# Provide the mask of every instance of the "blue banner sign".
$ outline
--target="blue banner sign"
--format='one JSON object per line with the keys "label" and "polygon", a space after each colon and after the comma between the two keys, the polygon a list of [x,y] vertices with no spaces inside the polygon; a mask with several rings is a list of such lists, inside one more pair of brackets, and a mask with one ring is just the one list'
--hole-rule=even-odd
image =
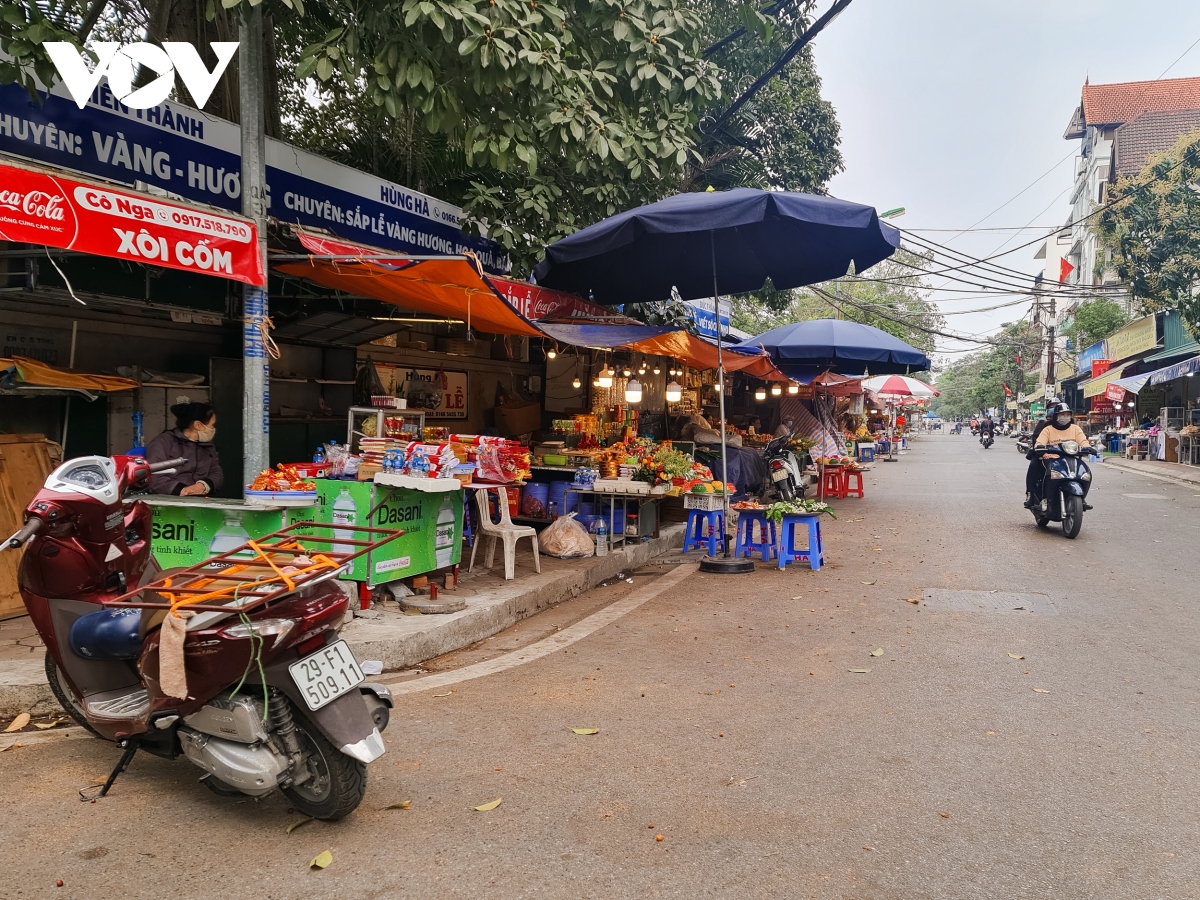
{"label": "blue banner sign", "polygon": [[[710,298],[684,302],[691,312],[696,324],[697,331],[700,335],[714,339],[718,337],[717,326],[717,318],[713,302]],[[732,309],[731,302],[723,300],[720,304],[720,323],[721,335],[728,336],[730,328],[730,316]]]}
{"label": "blue banner sign", "polygon": [[[237,125],[171,101],[142,111],[119,104],[103,80],[84,109],[79,109],[60,84],[37,104],[19,84],[0,85],[0,152],[43,164],[99,177],[132,186],[139,182],[161,188],[181,197],[240,213],[240,133]],[[511,268],[507,253],[497,243],[461,232],[461,210],[456,206],[328,160],[275,139],[267,138],[268,215],[281,221],[322,228],[346,240],[416,255],[476,253],[486,270],[503,274]]]}
{"label": "blue banner sign", "polygon": [[1159,385],[1185,376],[1200,371],[1200,356],[1157,370],[1149,378],[1151,385]]}
{"label": "blue banner sign", "polygon": [[1106,340],[1102,340],[1079,352],[1077,367],[1077,373],[1083,373],[1090,374],[1092,370],[1092,362],[1096,360],[1107,359]]}

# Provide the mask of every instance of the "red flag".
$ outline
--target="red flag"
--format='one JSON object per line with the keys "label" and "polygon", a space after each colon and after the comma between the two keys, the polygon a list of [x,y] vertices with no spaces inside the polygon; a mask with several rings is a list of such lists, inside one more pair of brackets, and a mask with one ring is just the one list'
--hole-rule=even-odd
{"label": "red flag", "polygon": [[1065,283],[1067,279],[1075,268],[1076,267],[1065,258],[1060,259],[1060,283]]}
{"label": "red flag", "polygon": [[1007,384],[1003,384],[1003,388],[1006,395],[1010,395],[1012,394],[1012,390],[1010,388]]}

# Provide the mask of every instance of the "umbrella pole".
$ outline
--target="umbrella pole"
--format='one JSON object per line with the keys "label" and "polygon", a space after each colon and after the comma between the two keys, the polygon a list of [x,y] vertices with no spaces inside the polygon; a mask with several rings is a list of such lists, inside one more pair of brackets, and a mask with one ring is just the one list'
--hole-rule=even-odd
{"label": "umbrella pole", "polygon": [[705,557],[699,568],[701,572],[725,574],[739,574],[754,571],[753,560],[733,557],[730,549],[728,477],[726,433],[726,414],[724,398],[724,376],[722,344],[720,326],[719,296],[715,250],[715,232],[710,231],[710,252],[712,263],[714,313],[715,317],[718,355],[718,378],[722,472],[723,524],[723,558]]}

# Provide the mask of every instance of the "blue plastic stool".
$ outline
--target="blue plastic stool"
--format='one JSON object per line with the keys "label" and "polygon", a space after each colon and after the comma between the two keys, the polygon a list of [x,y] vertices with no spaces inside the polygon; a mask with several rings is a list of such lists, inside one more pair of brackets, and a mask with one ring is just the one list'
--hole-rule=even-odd
{"label": "blue plastic stool", "polygon": [[[695,547],[707,547],[709,557],[717,555],[717,543],[720,539],[724,550],[724,513],[720,510],[708,511],[692,509],[688,513],[683,550],[685,554]],[[703,528],[707,523],[709,533],[706,538],[703,534]]]}
{"label": "blue plastic stool", "polygon": [[860,443],[858,446],[858,458],[860,462],[875,461],[875,450],[874,445]]}
{"label": "blue plastic stool", "polygon": [[1119,452],[1119,438],[1115,437],[1110,440],[1109,445],[1109,449],[1111,453],[1115,454]]}
{"label": "blue plastic stool", "polygon": [[[819,570],[824,562],[823,555],[823,546],[820,527],[820,515],[793,514],[783,516],[778,551],[779,568],[783,569],[794,560],[808,560],[813,571]],[[797,529],[807,528],[808,543],[806,550],[794,550]]]}
{"label": "blue plastic stool", "polygon": [[[739,511],[737,519],[737,534],[734,557],[740,558],[744,556],[751,557],[756,553],[760,554],[763,561],[769,561],[776,552],[776,529],[774,521],[767,518],[764,513],[752,511]],[[760,527],[761,542],[753,541],[754,527],[756,523]]]}

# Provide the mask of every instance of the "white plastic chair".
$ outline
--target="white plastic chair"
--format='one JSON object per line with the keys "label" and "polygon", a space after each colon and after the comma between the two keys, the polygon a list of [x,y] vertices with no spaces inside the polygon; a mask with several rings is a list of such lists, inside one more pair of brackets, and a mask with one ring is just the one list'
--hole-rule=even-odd
{"label": "white plastic chair", "polygon": [[[503,541],[505,571],[505,580],[513,580],[515,576],[515,565],[516,543],[518,539],[529,537],[532,543],[535,571],[540,574],[539,544],[536,530],[532,527],[515,525],[510,519],[507,493],[504,488],[474,489],[478,514],[478,524],[468,572],[473,571],[477,551],[480,541],[486,538],[489,542],[485,562],[486,567],[490,569],[493,565],[496,546],[499,541]],[[498,490],[498,504],[501,514],[501,523],[492,523],[487,496],[493,490]]]}

